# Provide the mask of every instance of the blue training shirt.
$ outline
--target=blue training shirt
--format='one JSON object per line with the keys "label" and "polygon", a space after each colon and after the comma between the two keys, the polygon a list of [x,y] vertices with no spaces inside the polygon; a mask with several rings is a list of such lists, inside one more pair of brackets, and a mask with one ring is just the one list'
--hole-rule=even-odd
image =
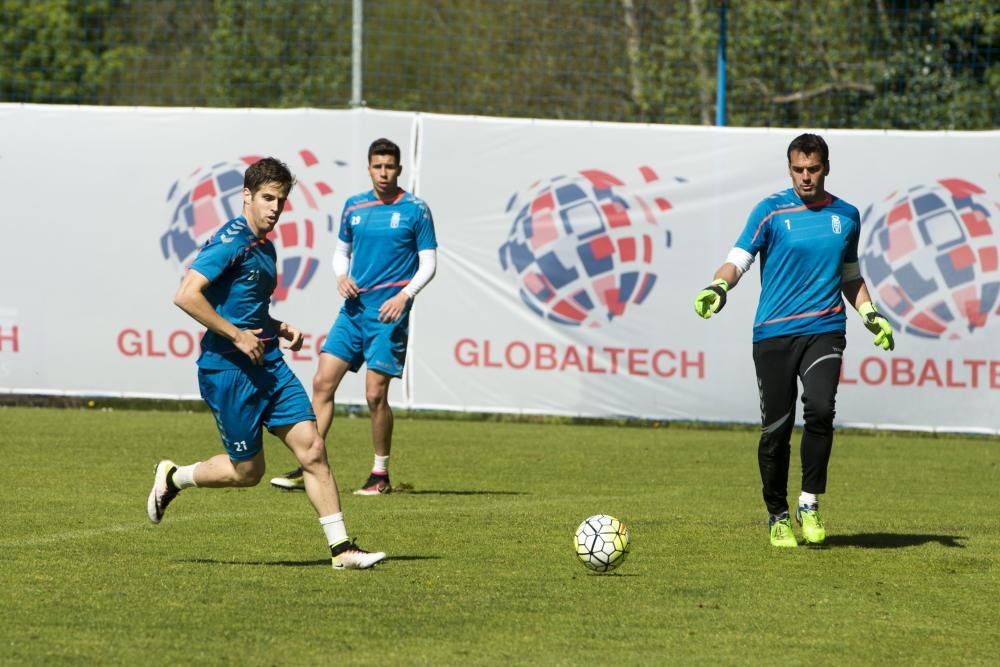
{"label": "blue training shirt", "polygon": [[754,323],[753,342],[783,336],[799,336],[846,330],[846,313],[841,291],[843,264],[858,261],[860,217],[856,207],[832,195],[817,203],[806,205],[791,187],[762,200],[752,211],[735,246],[753,255],[760,255],[761,292]]}
{"label": "blue training shirt", "polygon": [[402,190],[392,203],[384,203],[371,190],[348,199],[343,210],[338,239],[352,244],[350,270],[350,276],[358,287],[363,302],[370,301],[380,303],[395,295],[412,279],[419,265],[418,252],[437,248],[432,215],[428,206],[422,199]]}
{"label": "blue training shirt", "polygon": [[[258,336],[265,341],[265,363],[282,357],[269,311],[269,302],[277,283],[276,253],[271,240],[256,237],[244,217],[240,216],[226,223],[202,247],[190,268],[206,277],[210,283],[203,294],[219,315],[241,329],[264,329]],[[197,363],[200,368],[220,370],[249,367],[253,363],[231,341],[208,330],[202,340],[202,351]]]}

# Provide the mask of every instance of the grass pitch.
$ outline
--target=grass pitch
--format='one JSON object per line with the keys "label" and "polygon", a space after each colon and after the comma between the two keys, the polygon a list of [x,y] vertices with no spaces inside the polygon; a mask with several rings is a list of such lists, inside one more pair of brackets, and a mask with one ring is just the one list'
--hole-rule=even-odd
{"label": "grass pitch", "polygon": [[[775,550],[769,546],[756,466],[754,431],[397,419],[392,480],[403,491],[372,499],[349,495],[366,477],[371,461],[367,419],[337,416],[330,448],[350,533],[365,547],[387,551],[389,559],[373,571],[334,572],[315,516],[302,493],[279,492],[266,485],[244,490],[188,490],[173,502],[160,526],[149,525],[144,510],[154,463],[164,456],[185,464],[220,451],[213,421],[207,413],[0,408],[0,537],[3,622],[0,626],[0,663],[5,665],[186,663],[191,664],[485,665],[706,664],[995,664],[1000,654],[1000,528],[997,499],[1000,443],[996,438],[928,437],[838,432],[823,509],[830,537],[824,549]],[[574,559],[571,536],[581,520],[594,513],[610,513],[630,525],[633,552],[621,568],[611,575],[593,575]],[[269,477],[295,466],[289,452],[268,436]],[[797,475],[792,477],[789,496],[798,496]]]}

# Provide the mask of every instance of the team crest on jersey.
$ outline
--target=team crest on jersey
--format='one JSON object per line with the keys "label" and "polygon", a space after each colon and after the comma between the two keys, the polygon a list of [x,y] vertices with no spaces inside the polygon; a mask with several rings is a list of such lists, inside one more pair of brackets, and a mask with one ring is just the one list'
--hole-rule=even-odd
{"label": "team crest on jersey", "polygon": [[400,221],[400,217],[401,217],[399,212],[393,212],[393,213],[390,219],[390,228],[395,229],[399,227]]}
{"label": "team crest on jersey", "polygon": [[832,215],[832,229],[833,233],[837,234],[841,234],[841,224],[840,219],[838,215]]}

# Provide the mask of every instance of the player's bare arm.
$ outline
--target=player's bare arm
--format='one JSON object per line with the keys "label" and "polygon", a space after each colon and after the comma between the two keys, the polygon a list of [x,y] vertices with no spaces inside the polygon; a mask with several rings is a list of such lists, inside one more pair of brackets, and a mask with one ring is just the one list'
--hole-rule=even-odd
{"label": "player's bare arm", "polygon": [[867,289],[865,281],[861,278],[857,280],[846,282],[842,285],[842,292],[846,300],[857,310],[865,303],[871,301],[870,295]]}
{"label": "player's bare arm", "polygon": [[196,270],[190,269],[185,275],[174,298],[174,303],[192,318],[213,332],[228,339],[255,364],[262,364],[264,345],[258,336],[262,331],[261,329],[241,330],[219,315],[204,296],[204,290],[209,286],[209,280]]}
{"label": "player's bare arm", "polygon": [[713,279],[721,279],[726,281],[728,285],[728,289],[731,290],[736,286],[740,279],[742,274],[736,266],[729,262],[725,262],[714,274]]}

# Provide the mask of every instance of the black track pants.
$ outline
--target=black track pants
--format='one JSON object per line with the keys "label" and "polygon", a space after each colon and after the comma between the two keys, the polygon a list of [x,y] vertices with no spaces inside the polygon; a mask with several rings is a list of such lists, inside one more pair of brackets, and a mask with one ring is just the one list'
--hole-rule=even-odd
{"label": "black track pants", "polygon": [[795,420],[795,407],[799,379],[803,388],[802,395],[804,430],[801,442],[802,491],[818,494],[826,491],[828,465],[832,448],[835,402],[846,341],[844,333],[836,332],[815,335],[771,338],[752,344],[760,397],[762,428],[758,449],[758,457],[764,501],[770,514],[780,514],[788,510],[787,491],[790,455],[790,440]]}

